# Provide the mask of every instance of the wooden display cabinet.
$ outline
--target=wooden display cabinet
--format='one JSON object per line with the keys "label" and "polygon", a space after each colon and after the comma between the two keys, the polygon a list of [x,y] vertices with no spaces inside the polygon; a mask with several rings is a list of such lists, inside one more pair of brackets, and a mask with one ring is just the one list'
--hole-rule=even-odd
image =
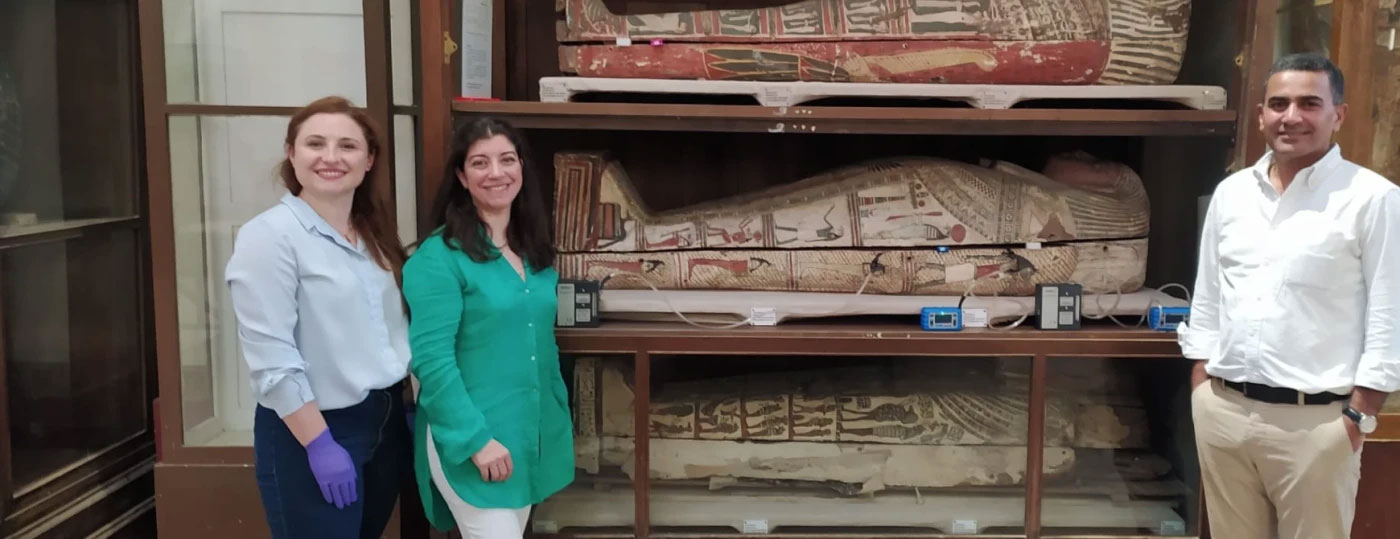
{"label": "wooden display cabinet", "polygon": [[[1091,329],[1050,338],[1030,329],[932,333],[890,322],[825,321],[772,327],[716,330],[671,324],[617,322],[595,329],[560,330],[560,346],[572,354],[575,408],[594,395],[603,405],[579,417],[604,415],[620,384],[582,382],[580,364],[599,360],[632,366],[626,386],[635,392],[634,424],[654,424],[653,388],[667,389],[670,382],[727,376],[726,380],[757,376],[799,377],[817,367],[852,372],[874,371],[884,376],[897,372],[934,373],[991,370],[1026,376],[987,395],[987,402],[1007,405],[996,419],[1024,427],[1025,446],[903,446],[915,457],[922,454],[969,466],[969,477],[1002,464],[1003,451],[1023,456],[1003,471],[1010,482],[959,488],[878,493],[865,499],[848,491],[842,496],[811,495],[812,489],[792,488],[779,495],[723,480],[696,481],[652,480],[638,473],[631,485],[634,515],[619,521],[621,473],[580,474],[576,484],[536,509],[533,522],[539,537],[655,536],[722,537],[756,526],[780,537],[845,536],[951,537],[974,533],[990,537],[1108,535],[1193,534],[1199,518],[1198,487],[1190,464],[1189,424],[1175,423],[1171,413],[1187,400],[1184,364],[1170,336],[1149,330]],[[1090,386],[1099,387],[1097,376],[1122,370],[1122,379],[1164,402],[1142,408],[1165,435],[1151,434],[1162,455],[1173,455],[1172,470],[1141,480],[1121,479],[1128,470],[1103,465],[1114,458],[1115,450],[1065,449],[1045,441],[1065,426],[1065,408],[1057,405],[1047,420],[1047,393],[1097,398],[1097,390],[1062,387],[1067,372],[1090,372]],[[687,466],[676,457],[726,442],[656,439],[646,430],[628,436],[625,428],[617,436],[631,439],[632,470],[663,468],[679,474]],[[977,391],[960,392],[955,386],[983,384],[985,376],[950,377],[921,398],[980,399]],[[933,475],[961,473],[896,466],[899,454],[880,467],[883,482],[894,474]],[[598,528],[566,528],[563,519],[600,524]],[[579,432],[606,431],[606,418],[597,431],[579,422]],[[1064,477],[1042,478],[1042,468]],[[927,498],[926,517],[915,511]],[[790,463],[803,459],[784,456],[775,459]],[[861,525],[832,525],[849,519]],[[1169,463],[1152,455],[1153,465]],[[858,401],[842,400],[844,410]],[[838,388],[852,381],[835,379]]]}
{"label": "wooden display cabinet", "polygon": [[[1262,153],[1255,110],[1274,51],[1276,1],[1194,2],[1184,65],[1177,83],[1220,86],[1229,94],[1225,110],[1192,110],[1149,103],[1125,106],[1091,100],[1031,103],[1002,111],[952,107],[896,106],[847,99],[837,103],[773,107],[696,97],[668,102],[664,97],[627,95],[560,103],[540,103],[539,79],[559,75],[554,5],[510,1],[506,6],[508,87],[500,102],[458,101],[451,106],[456,122],[494,115],[527,129],[540,175],[552,179],[554,151],[605,150],[625,165],[649,205],[672,208],[800,179],[817,170],[869,157],[915,153],[921,155],[985,155],[1034,164],[1055,149],[1086,148],[1130,164],[1144,178],[1152,200],[1148,287],[1193,282],[1200,199],[1230,172],[1248,165]],[[836,320],[785,323],[773,328],[697,329],[678,322],[606,322],[598,329],[560,329],[560,349],[575,360],[608,353],[631,359],[635,424],[646,422],[653,392],[674,380],[656,377],[659,363],[703,378],[707,364],[782,361],[787,369],[813,357],[907,356],[934,363],[961,357],[1022,356],[1030,366],[1023,526],[981,531],[996,536],[1207,536],[1185,394],[1187,365],[1171,335],[1140,329],[1125,329],[1107,323],[1069,332],[1042,332],[1023,327],[1004,334],[987,330],[948,334],[925,334],[912,319]],[[1104,358],[1126,368],[1161,368],[1149,379],[1162,385],[1153,395],[1162,438],[1156,448],[1173,456],[1173,471],[1196,503],[1179,507],[1183,522],[1133,528],[1059,527],[1046,514],[1054,499],[1041,472],[1048,378],[1086,358]],[[648,474],[632,474],[633,517],[628,527],[557,529],[559,523],[534,521],[537,536],[709,537],[738,534],[743,526],[717,518],[713,527],[701,527],[678,514],[706,508],[658,498]],[[892,522],[889,529],[790,526],[773,531],[784,538],[832,533],[867,536],[955,536],[955,528],[909,528]],[[1363,495],[1386,481],[1388,445],[1368,442]],[[1385,513],[1361,500],[1356,527],[1358,536],[1376,536]],[[612,487],[593,485],[597,497],[574,492],[567,498],[585,513],[615,510],[602,501]],[[651,433],[642,428],[634,432],[633,470],[649,469]],[[781,2],[689,2],[713,8],[781,4]],[[636,10],[667,11],[672,2],[637,3]],[[616,13],[630,8],[625,1],[607,2]],[[425,176],[423,192],[431,192],[437,178]]]}
{"label": "wooden display cabinet", "polygon": [[[651,424],[652,402],[677,383],[776,370],[799,373],[813,365],[867,366],[893,361],[935,369],[968,361],[1021,363],[1028,376],[1023,401],[1025,476],[1007,486],[951,490],[1002,510],[937,512],[922,524],[895,508],[884,522],[868,498],[812,498],[806,508],[820,516],[803,523],[759,495],[740,494],[735,503],[690,481],[691,490],[677,495],[677,480],[652,479],[641,473],[580,474],[578,483],[536,511],[534,535],[544,537],[718,537],[765,529],[775,536],[962,536],[1027,537],[1205,535],[1189,417],[1185,361],[1171,334],[1102,322],[1077,331],[1049,332],[1029,328],[935,333],[921,331],[912,316],[783,322],[776,326],[705,330],[678,322],[605,321],[601,327],[561,329],[557,335],[567,363],[590,362],[599,356],[630,365],[633,425]],[[1257,29],[1255,13],[1270,13],[1268,4],[1251,2],[1195,3],[1181,84],[1220,86],[1229,93],[1225,110],[1195,110],[1160,104],[1073,100],[1031,103],[1003,110],[845,100],[838,103],[772,107],[692,96],[681,99],[632,95],[564,103],[539,103],[539,78],[559,75],[553,5],[515,2],[507,5],[509,86],[502,102],[458,100],[451,105],[456,123],[494,115],[526,129],[540,176],[553,179],[555,151],[604,150],[625,167],[647,205],[665,210],[797,180],[832,167],[873,157],[915,155],[999,158],[1034,168],[1055,152],[1082,149],[1131,165],[1144,179],[1152,204],[1147,286],[1194,283],[1198,199],[1245,161],[1235,136],[1253,128],[1251,111],[1272,55],[1267,28]],[[1111,489],[1076,483],[1081,490],[1069,492],[1047,472],[1047,393],[1059,393],[1050,379],[1090,364],[1135,372],[1134,382],[1149,385],[1152,451],[1171,467],[1150,487],[1119,479]],[[650,470],[658,457],[677,463],[671,449],[654,450],[654,443],[676,444],[644,428],[631,432],[630,470]],[[618,516],[622,495],[631,495],[630,519]],[[1143,507],[1168,508],[1174,519],[1165,519]],[[425,177],[422,192],[431,192],[438,178]],[[1100,520],[1075,518],[1076,511],[1103,516]],[[937,488],[919,492],[936,504]],[[759,516],[742,518],[745,503]],[[572,528],[555,518],[576,518]],[[1003,518],[1009,501],[1015,518]]]}

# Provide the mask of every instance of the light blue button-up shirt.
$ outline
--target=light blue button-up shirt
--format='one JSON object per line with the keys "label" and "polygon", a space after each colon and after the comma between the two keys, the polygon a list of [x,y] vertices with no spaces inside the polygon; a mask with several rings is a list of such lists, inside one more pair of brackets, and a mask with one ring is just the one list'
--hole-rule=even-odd
{"label": "light blue button-up shirt", "polygon": [[302,199],[287,193],[278,204],[248,221],[237,233],[234,249],[225,271],[238,324],[238,335],[244,360],[248,363],[252,390],[257,402],[284,417],[314,400],[322,411],[343,408],[362,402],[370,390],[388,387],[406,378],[410,359],[406,319],[400,293],[392,273],[378,266],[362,240],[353,246]]}

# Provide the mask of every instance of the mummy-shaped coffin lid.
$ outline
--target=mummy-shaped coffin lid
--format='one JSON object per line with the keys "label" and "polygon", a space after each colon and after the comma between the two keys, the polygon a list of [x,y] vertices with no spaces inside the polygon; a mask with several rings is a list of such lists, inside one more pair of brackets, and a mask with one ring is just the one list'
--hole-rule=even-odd
{"label": "mummy-shaped coffin lid", "polygon": [[656,287],[687,289],[730,289],[913,294],[1029,294],[1039,282],[1081,282],[1089,290],[1128,292],[1140,288],[1145,269],[1149,208],[1140,176],[1121,163],[1094,160],[1083,153],[1051,157],[1042,174],[1005,162],[970,163],[923,157],[878,159],[847,166],[789,184],[665,212],[651,212],[633,188],[622,165],[601,153],[556,153],[555,236],[563,276],[599,279],[622,275],[611,287]]}
{"label": "mummy-shaped coffin lid", "polygon": [[1073,240],[1108,240],[1144,237],[1148,230],[1148,199],[1141,178],[1124,164],[1096,160],[1082,153],[1051,157],[1043,174],[999,160],[976,164],[929,157],[901,157],[864,161],[784,185],[664,212],[652,212],[636,193],[622,164],[601,153],[565,153],[556,154],[555,204],[558,248],[564,252],[626,252],[692,249],[771,249],[1002,245]]}

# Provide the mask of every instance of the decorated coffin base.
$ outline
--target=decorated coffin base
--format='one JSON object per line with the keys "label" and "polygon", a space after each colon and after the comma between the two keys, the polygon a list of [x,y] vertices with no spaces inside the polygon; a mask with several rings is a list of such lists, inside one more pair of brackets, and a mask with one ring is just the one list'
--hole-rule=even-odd
{"label": "decorated coffin base", "polygon": [[[647,427],[654,444],[669,441],[723,441],[727,444],[696,444],[712,453],[679,464],[701,464],[726,454],[747,462],[770,450],[754,442],[785,442],[780,447],[824,452],[818,446],[849,447],[824,457],[917,447],[967,449],[993,453],[996,448],[1019,450],[1024,457],[1029,386],[1027,362],[947,359],[936,361],[902,361],[892,364],[775,372],[667,383],[654,390]],[[1047,462],[1047,473],[1055,475],[1072,467],[1074,448],[1145,448],[1149,439],[1145,411],[1133,378],[1102,369],[1062,375],[1047,400],[1045,445],[1058,455]],[[596,473],[600,465],[624,465],[606,455],[619,449],[628,450],[627,443],[599,443],[592,440],[633,438],[635,432],[632,385],[628,361],[579,358],[574,367],[577,460],[580,468]],[[921,484],[911,479],[893,479],[885,483],[907,486],[942,486],[1019,484],[1021,475],[999,468],[988,470],[962,469],[946,472],[960,477]],[[782,475],[783,469],[718,472],[699,466],[683,472],[693,479],[717,475],[758,478],[851,481],[836,477]],[[664,473],[666,462],[653,454],[653,474]],[[762,458],[781,459],[798,455],[774,452]],[[995,466],[1024,466],[1024,458],[1019,463],[996,460]],[[1099,366],[1102,360],[1085,360],[1086,365]]]}
{"label": "decorated coffin base", "polygon": [[971,294],[982,296],[1027,296],[1033,294],[1038,283],[1083,283],[1085,293],[1108,294],[1141,289],[1146,272],[1146,239],[1115,242],[1090,242],[1038,248],[981,249],[971,248],[941,252],[932,249],[858,250],[783,250],[679,251],[675,252],[560,254],[555,267],[566,277],[604,281],[606,288],[619,289],[745,290],[959,296]]}
{"label": "decorated coffin base", "polygon": [[[907,526],[948,531],[953,520],[974,519],[978,530],[1020,525],[1024,507],[1028,390],[1027,361],[948,359],[755,374],[659,384],[654,391],[649,416],[651,525],[685,527],[728,526],[742,531],[747,520],[767,519],[769,526],[887,527]],[[1182,520],[1171,508],[1187,491],[1171,474],[1170,464],[1147,449],[1150,431],[1136,378],[1118,373],[1104,360],[1082,360],[1051,373],[1045,418],[1045,507],[1061,507],[1060,514],[1045,513],[1047,526],[1174,529]],[[631,479],[635,474],[633,395],[628,361],[579,358],[574,368],[575,449],[579,478],[574,487],[549,499],[536,510],[535,525],[550,528],[627,526],[633,522]]]}
{"label": "decorated coffin base", "polygon": [[[957,307],[986,310],[988,321],[999,328],[1035,313],[1035,298],[1027,296],[980,297],[905,295],[876,295],[837,293],[738,291],[664,290],[659,292],[648,290],[602,290],[600,297],[600,317],[607,320],[628,321],[676,321],[676,311],[695,323],[729,324],[747,320],[756,310],[769,313],[777,324],[789,320],[850,316],[898,316],[917,317],[924,307]],[[1082,308],[1083,316],[1096,319],[1111,316],[1126,325],[1144,325],[1139,317],[1153,306],[1189,307],[1186,301],[1157,290],[1142,290],[1120,295],[1111,292],[1085,296]]]}

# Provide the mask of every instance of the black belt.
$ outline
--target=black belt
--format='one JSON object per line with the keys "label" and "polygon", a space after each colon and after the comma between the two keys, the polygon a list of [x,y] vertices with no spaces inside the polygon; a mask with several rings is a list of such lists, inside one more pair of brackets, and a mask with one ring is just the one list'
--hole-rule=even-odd
{"label": "black belt", "polygon": [[1290,404],[1313,405],[1326,404],[1350,398],[1350,394],[1340,394],[1325,392],[1312,394],[1302,393],[1296,390],[1246,382],[1235,382],[1222,379],[1223,384],[1227,387],[1238,391],[1248,398],[1264,402],[1278,404]]}

